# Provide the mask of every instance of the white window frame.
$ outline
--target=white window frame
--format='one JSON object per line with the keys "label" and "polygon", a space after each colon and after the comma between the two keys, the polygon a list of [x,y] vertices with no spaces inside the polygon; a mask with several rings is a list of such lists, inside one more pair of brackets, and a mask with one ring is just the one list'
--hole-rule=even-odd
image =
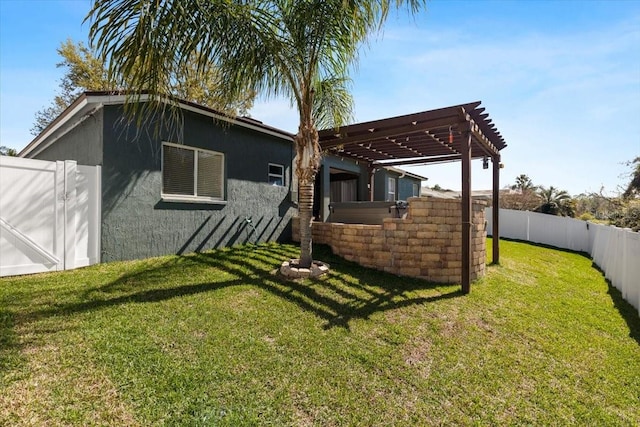
{"label": "white window frame", "polygon": [[[287,186],[286,185],[286,180],[285,169],[284,165],[280,164],[272,163],[268,163],[268,178],[267,182],[271,185],[283,187]],[[275,174],[271,173],[271,168],[272,166],[279,167],[281,170],[281,174]],[[280,178],[282,183],[281,185],[277,184],[271,182],[271,177]]]}
{"label": "white window frame", "polygon": [[412,193],[413,197],[420,197],[420,184],[414,182],[412,185]]}
{"label": "white window frame", "polygon": [[[225,183],[225,154],[221,152],[213,151],[185,145],[168,142],[162,142],[161,159],[161,200],[171,202],[184,202],[214,204],[226,204]],[[163,193],[164,187],[164,146],[175,147],[181,149],[190,150],[194,152],[194,169],[193,173],[194,183],[194,195],[170,194]],[[198,152],[204,152],[222,156],[220,172],[221,192],[222,197],[218,198],[201,196],[197,196],[198,170]]]}
{"label": "white window frame", "polygon": [[395,201],[397,200],[396,187],[396,178],[392,177],[388,177],[387,180],[387,201]]}

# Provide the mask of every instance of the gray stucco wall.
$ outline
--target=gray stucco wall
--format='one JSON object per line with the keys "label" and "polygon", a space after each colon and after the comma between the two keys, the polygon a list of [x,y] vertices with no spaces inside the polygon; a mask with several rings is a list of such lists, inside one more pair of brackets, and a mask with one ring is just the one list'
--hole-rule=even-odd
{"label": "gray stucco wall", "polygon": [[404,177],[398,179],[397,183],[398,187],[398,200],[406,200],[410,197],[414,197],[413,190],[413,184],[418,184],[418,193],[416,196],[420,195],[421,180],[416,179],[405,175]]}
{"label": "gray stucco wall", "polygon": [[422,181],[405,175],[400,179],[401,174],[385,169],[378,169],[374,176],[374,200],[379,201],[386,201],[386,198],[388,190],[388,178],[396,178],[396,200],[406,200],[408,198],[413,196],[413,184],[416,183],[420,186]]}
{"label": "gray stucco wall", "polygon": [[[102,164],[102,140],[103,118],[103,111],[99,110],[93,114],[84,118],[82,122],[67,132],[51,145],[36,155],[30,157],[42,160],[54,161],[63,160],[74,160],[80,165],[84,165],[93,166]],[[50,139],[52,140],[59,135],[53,134]],[[69,126],[74,126],[72,122]]]}
{"label": "gray stucco wall", "polygon": [[368,192],[368,174],[366,165],[364,163],[356,162],[350,159],[331,155],[325,155],[322,159],[322,166],[319,172],[321,178],[315,182],[320,184],[320,188],[314,188],[315,196],[314,204],[319,204],[319,206],[315,206],[314,210],[318,209],[318,213],[322,221],[326,221],[329,215],[330,193],[330,169],[332,168],[343,171],[356,174],[358,175],[358,200],[367,200]]}
{"label": "gray stucco wall", "polygon": [[[388,188],[388,177],[390,177],[389,172],[385,169],[381,168],[376,171],[374,175],[374,201],[386,201],[387,192]],[[396,175],[391,175],[391,177],[397,177]]]}
{"label": "gray stucco wall", "polygon": [[[214,122],[211,118],[190,112],[184,112],[184,128],[180,131],[162,131],[160,137],[154,137],[154,130],[150,128],[137,132],[132,128],[127,129],[117,123],[121,113],[121,106],[105,107],[104,132],[102,247],[102,261],[134,259],[167,254],[180,254],[244,243],[290,240],[290,220],[296,210],[290,199],[291,165],[293,152],[291,142],[248,129]],[[225,153],[226,204],[175,203],[161,200],[161,141],[178,143]],[[286,187],[268,185],[268,162],[285,165]]]}

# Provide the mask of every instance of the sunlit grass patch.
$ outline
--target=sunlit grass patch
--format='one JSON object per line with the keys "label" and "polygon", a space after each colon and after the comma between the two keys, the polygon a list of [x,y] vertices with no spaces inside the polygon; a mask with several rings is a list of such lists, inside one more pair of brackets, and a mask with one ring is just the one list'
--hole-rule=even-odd
{"label": "sunlit grass patch", "polygon": [[501,242],[502,264],[489,267],[485,278],[473,284],[470,295],[462,296],[458,285],[435,284],[365,269],[330,254],[326,247],[314,248],[314,257],[331,263],[331,273],[316,281],[287,281],[274,274],[282,260],[296,256],[297,248],[287,245],[251,245],[196,254],[99,265],[75,271],[0,279],[0,424],[151,425],[444,425],[452,424],[633,425],[640,423],[637,407],[640,390],[640,319],[583,256],[514,242]]}

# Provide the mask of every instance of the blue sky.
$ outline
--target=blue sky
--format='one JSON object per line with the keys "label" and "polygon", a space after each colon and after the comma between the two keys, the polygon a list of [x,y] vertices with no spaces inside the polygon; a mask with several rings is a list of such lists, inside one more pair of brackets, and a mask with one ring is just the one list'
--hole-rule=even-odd
{"label": "blue sky", "polygon": [[[391,15],[383,33],[363,49],[359,66],[352,72],[356,121],[372,120],[480,100],[509,145],[503,151],[502,186],[513,183],[519,174],[528,174],[536,184],[564,189],[575,195],[584,192],[599,191],[602,185],[610,194],[629,181],[623,174],[631,169],[621,164],[640,155],[640,0],[597,1],[456,1],[432,0],[423,14],[410,20],[403,14]],[[59,59],[55,49],[67,38],[87,42],[88,25],[82,23],[90,4],[88,0],[55,1],[23,0],[0,0],[0,145],[21,149],[33,138],[29,131],[36,112],[50,103],[57,90],[62,70],[55,67]],[[294,133],[297,127],[296,114],[285,100],[272,99],[257,101],[251,116]],[[460,189],[460,163],[443,165],[411,167],[411,171],[429,177],[429,185]],[[491,174],[473,162],[473,189],[491,188]]]}

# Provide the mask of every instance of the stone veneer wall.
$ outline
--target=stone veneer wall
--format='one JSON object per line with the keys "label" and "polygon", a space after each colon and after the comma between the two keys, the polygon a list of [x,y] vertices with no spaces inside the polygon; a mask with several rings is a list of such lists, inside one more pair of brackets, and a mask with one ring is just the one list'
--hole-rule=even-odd
{"label": "stone veneer wall", "polygon": [[[408,198],[409,205],[407,218],[385,218],[382,225],[371,225],[313,222],[312,229],[314,243],[328,244],[335,254],[364,266],[403,276],[419,277],[431,281],[445,283],[460,283],[462,270],[462,246],[461,203],[460,199],[420,198]],[[485,201],[472,201],[472,265],[470,273],[472,281],[484,276],[486,253]],[[293,221],[293,239],[299,242],[299,218],[295,217]]]}

